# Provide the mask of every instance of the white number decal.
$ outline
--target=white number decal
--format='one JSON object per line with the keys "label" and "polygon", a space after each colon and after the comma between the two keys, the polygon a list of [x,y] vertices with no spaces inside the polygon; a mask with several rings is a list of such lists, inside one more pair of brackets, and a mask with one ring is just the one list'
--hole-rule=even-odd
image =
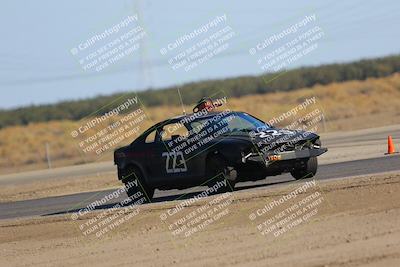
{"label": "white number decal", "polygon": [[[176,173],[185,172],[187,171],[187,167],[186,162],[181,151],[177,151],[179,152],[166,152],[162,153],[162,157],[166,157],[166,172],[169,173]],[[171,159],[172,157],[172,161]]]}
{"label": "white number decal", "polygon": [[281,135],[278,131],[274,130],[269,130],[265,131],[262,131],[255,134],[257,135],[261,138],[267,138],[269,136],[279,136]]}
{"label": "white number decal", "polygon": [[273,130],[271,130],[263,131],[255,133],[256,137],[257,135],[261,138],[267,138],[269,136],[280,136],[284,134],[291,135],[293,135],[295,132],[289,130],[283,129],[279,130],[281,131]]}

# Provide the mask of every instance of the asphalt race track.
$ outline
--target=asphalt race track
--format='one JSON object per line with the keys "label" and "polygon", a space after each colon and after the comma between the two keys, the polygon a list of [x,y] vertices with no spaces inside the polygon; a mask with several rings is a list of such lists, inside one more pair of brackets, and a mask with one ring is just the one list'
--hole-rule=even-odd
{"label": "asphalt race track", "polygon": [[[5,203],[0,203],[0,219],[9,219],[30,216],[47,216],[57,214],[63,214],[76,211],[114,191],[115,190],[105,190],[107,191],[88,192],[69,195],[22,201]],[[344,178],[353,176],[364,175],[400,170],[400,155],[393,155],[391,156],[352,161],[322,165],[320,164],[316,179],[321,180],[339,178]],[[240,183],[236,186],[235,191],[244,190],[261,190],[271,186],[278,186],[294,181],[289,174],[280,176],[272,177],[256,182],[252,182]],[[162,202],[175,200],[183,194],[186,195],[179,199],[189,198],[199,192],[202,188],[194,188],[196,189],[182,190],[156,191],[153,202]],[[97,209],[104,209],[109,208],[126,197],[125,194],[111,203],[97,207]]]}

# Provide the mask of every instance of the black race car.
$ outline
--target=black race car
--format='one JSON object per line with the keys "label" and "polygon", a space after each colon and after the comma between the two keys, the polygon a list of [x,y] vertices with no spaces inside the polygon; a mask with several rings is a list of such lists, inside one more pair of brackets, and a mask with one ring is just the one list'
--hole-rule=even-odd
{"label": "black race car", "polygon": [[312,177],[316,174],[318,165],[317,157],[328,150],[321,147],[321,143],[318,135],[310,132],[275,128],[247,113],[226,110],[215,113],[216,104],[206,100],[199,103],[194,109],[194,113],[177,117],[158,123],[147,130],[129,145],[115,150],[114,155],[114,161],[118,168],[118,177],[126,186],[128,195],[132,197],[140,191],[150,202],[155,190],[183,189],[201,185],[212,186],[219,183],[218,192],[232,191],[237,182],[259,180],[269,176],[290,172],[295,179],[299,179]]}

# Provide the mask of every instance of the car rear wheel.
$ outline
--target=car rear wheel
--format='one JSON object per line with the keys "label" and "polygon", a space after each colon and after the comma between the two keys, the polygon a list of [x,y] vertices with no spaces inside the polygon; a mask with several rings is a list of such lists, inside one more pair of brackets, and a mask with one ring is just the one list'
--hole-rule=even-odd
{"label": "car rear wheel", "polygon": [[236,182],[237,174],[235,168],[231,167],[226,163],[225,159],[218,155],[216,155],[209,158],[207,166],[208,172],[208,180],[209,178],[208,186],[217,188],[217,193],[233,192]]}
{"label": "car rear wheel", "polygon": [[291,171],[291,174],[296,180],[310,178],[314,177],[317,172],[318,166],[318,162],[317,157],[312,157],[307,160],[304,163],[303,167]]}
{"label": "car rear wheel", "polygon": [[[140,170],[136,167],[132,166],[129,166],[123,170],[121,175],[122,175],[121,179],[125,186],[127,194],[132,200],[134,202],[144,197],[146,203],[151,201],[154,195],[154,189],[148,186],[144,180],[144,178]],[[143,194],[138,194],[140,192]]]}

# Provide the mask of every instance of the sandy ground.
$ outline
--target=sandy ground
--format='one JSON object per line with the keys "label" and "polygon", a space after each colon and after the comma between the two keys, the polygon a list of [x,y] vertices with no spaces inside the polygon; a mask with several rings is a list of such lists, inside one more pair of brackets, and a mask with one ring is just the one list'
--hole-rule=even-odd
{"label": "sandy ground", "polygon": [[[173,214],[174,207],[181,207],[182,202],[159,203],[141,206],[121,214],[121,209],[115,210],[103,217],[105,211],[92,212],[72,221],[72,215],[0,221],[0,266],[196,266],[400,266],[400,174],[377,175],[347,179],[311,182],[269,187],[257,190],[235,192],[231,195],[218,195],[198,200]],[[103,227],[111,230],[98,237],[95,235],[101,231],[89,233],[84,230],[98,223],[97,219],[115,218],[116,213],[126,218],[119,225],[115,224],[116,219]],[[181,226],[196,221],[198,231],[187,237],[183,235],[189,231],[174,234],[168,228],[175,229],[174,224]],[[264,221],[270,230],[274,224],[278,227],[264,235],[258,230]],[[199,229],[202,217],[205,212],[214,220]],[[291,217],[294,213],[299,214],[296,218]],[[265,206],[271,209],[265,213]],[[254,220],[249,219],[252,215],[256,216]],[[178,222],[183,218],[187,218],[184,222]],[[301,223],[294,224],[299,218]],[[276,205],[271,208],[271,203]]]}

